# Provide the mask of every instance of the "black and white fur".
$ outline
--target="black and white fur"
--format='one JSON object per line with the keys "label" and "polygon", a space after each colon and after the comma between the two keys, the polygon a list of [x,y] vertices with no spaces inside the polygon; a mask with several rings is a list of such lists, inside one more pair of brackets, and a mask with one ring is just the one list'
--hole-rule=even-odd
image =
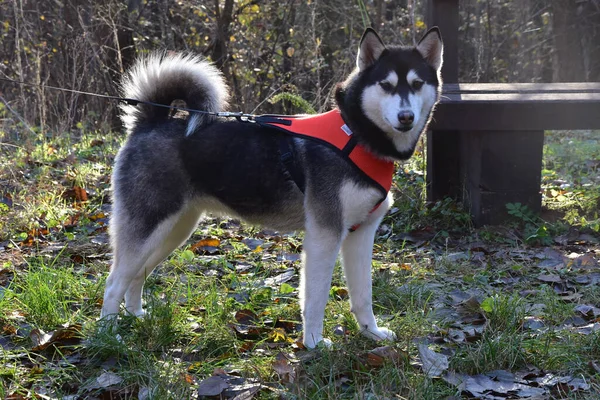
{"label": "black and white fur", "polygon": [[[363,333],[373,339],[393,339],[396,335],[388,329],[378,326],[372,309],[371,262],[375,232],[392,202],[391,193],[375,211],[371,212],[382,193],[335,151],[316,142],[298,138],[293,141],[296,161],[306,177],[304,194],[296,185],[282,163],[278,143],[279,131],[253,123],[234,121],[193,113],[186,119],[170,118],[168,109],[141,104],[124,107],[123,119],[128,131],[127,141],[118,153],[113,178],[113,211],[110,226],[114,260],[105,290],[102,317],[115,316],[123,299],[128,313],[143,315],[142,290],[145,279],[162,260],[190,237],[203,213],[223,213],[281,231],[305,230],[303,265],[300,281],[300,298],[304,328],[304,344],[311,349],[323,340],[323,319],[335,262],[340,250],[350,296],[351,308]],[[374,30],[367,29],[360,43],[356,70],[335,90],[336,105],[358,141],[378,157],[403,161],[411,156],[421,133],[425,130],[440,94],[443,45],[437,28],[431,28],[416,47],[386,47]],[[154,55],[140,60],[123,79],[124,97],[165,104],[184,99],[188,108],[222,112],[227,108],[228,90],[219,71],[209,63],[194,55]],[[357,224],[361,226],[351,234],[349,229]]]}

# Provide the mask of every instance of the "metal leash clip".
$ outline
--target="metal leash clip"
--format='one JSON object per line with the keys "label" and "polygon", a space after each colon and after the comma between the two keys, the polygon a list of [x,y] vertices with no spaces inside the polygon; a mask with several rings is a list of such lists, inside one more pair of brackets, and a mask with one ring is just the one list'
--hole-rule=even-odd
{"label": "metal leash clip", "polygon": [[238,121],[247,122],[254,122],[254,117],[256,117],[252,114],[248,114],[241,112],[219,112],[216,114],[220,117],[232,118],[236,118]]}

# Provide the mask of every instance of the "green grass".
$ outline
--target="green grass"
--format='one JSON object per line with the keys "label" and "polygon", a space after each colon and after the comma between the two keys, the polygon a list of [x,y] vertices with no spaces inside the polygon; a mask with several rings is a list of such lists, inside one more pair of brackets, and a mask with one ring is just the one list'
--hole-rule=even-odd
{"label": "green grass", "polygon": [[51,265],[47,266],[42,262],[34,260],[30,263],[29,268],[23,272],[23,282],[16,281],[16,289],[13,295],[21,305],[30,320],[41,329],[52,329],[60,325],[74,323],[77,319],[77,315],[81,308],[84,290],[83,286],[85,281],[75,275],[67,268],[55,268]]}
{"label": "green grass", "polygon": [[[67,396],[92,397],[176,399],[193,397],[204,379],[216,374],[246,384],[257,382],[263,385],[253,398],[267,399],[378,398],[437,399],[460,395],[455,387],[438,378],[427,376],[419,366],[417,344],[424,342],[449,357],[451,371],[474,375],[500,369],[516,372],[535,367],[559,376],[583,376],[590,385],[590,390],[565,394],[564,398],[599,398],[600,374],[590,366],[600,361],[600,331],[582,333],[571,326],[577,304],[600,305],[598,286],[578,283],[576,279],[596,269],[566,265],[558,271],[541,269],[539,255],[545,248],[541,240],[524,241],[529,224],[546,228],[553,249],[567,255],[588,253],[598,262],[598,244],[558,246],[551,239],[574,228],[588,234],[596,234],[598,191],[598,133],[548,134],[545,150],[544,192],[546,209],[556,213],[551,221],[526,214],[505,227],[474,229],[459,205],[449,199],[431,205],[425,202],[424,154],[418,152],[397,174],[394,207],[385,219],[376,241],[373,266],[374,306],[379,322],[395,331],[399,339],[393,343],[376,343],[361,336],[351,313],[340,266],[336,266],[332,290],[326,312],[325,333],[333,342],[333,347],[307,351],[298,344],[302,334],[297,294],[299,261],[278,261],[284,255],[297,254],[303,235],[277,235],[227,219],[209,218],[202,222],[186,246],[174,252],[148,279],[143,293],[148,316],[141,319],[123,315],[115,326],[97,322],[110,261],[106,225],[110,210],[109,191],[111,166],[123,136],[98,132],[79,135],[11,136],[5,131],[0,148],[0,398],[16,395],[33,398],[35,393],[62,398]],[[215,254],[193,252],[191,245],[204,238],[220,239]],[[265,281],[291,269],[296,272],[286,283],[268,286]],[[57,336],[48,345],[38,346],[32,333],[40,331]],[[102,386],[96,380],[105,373],[114,374],[115,386]],[[562,279],[560,283],[539,282],[538,275],[554,273]],[[242,242],[247,237],[261,242],[254,250]],[[542,328],[527,328],[531,317],[544,323]],[[385,356],[372,356],[376,348],[389,345]],[[79,198],[74,188],[86,189],[87,199]],[[286,374],[275,368],[276,362],[284,363]],[[241,314],[250,315],[250,322],[241,320]]]}
{"label": "green grass", "polygon": [[564,221],[571,225],[590,229],[600,233],[600,161],[600,134],[596,131],[576,131],[574,132],[550,132],[546,134],[544,152],[544,168],[542,172],[542,180],[545,206],[551,210],[557,210],[564,213]]}

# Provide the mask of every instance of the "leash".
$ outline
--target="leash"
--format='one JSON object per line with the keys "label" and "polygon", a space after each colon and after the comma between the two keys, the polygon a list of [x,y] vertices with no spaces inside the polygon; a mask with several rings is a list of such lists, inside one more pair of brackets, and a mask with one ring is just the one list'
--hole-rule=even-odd
{"label": "leash", "polygon": [[[31,87],[36,87],[70,93],[113,100],[133,106],[141,104],[157,107],[167,108],[171,110],[186,111],[190,113],[197,113],[219,117],[228,118],[235,118],[241,122],[257,123],[267,127],[269,123],[276,123],[281,125],[292,126],[292,120],[298,116],[287,116],[271,114],[261,115],[257,115],[240,112],[215,112],[193,109],[134,99],[70,89],[55,86],[29,83],[8,78],[0,77],[0,80]],[[305,178],[303,173],[296,163],[297,156],[295,154],[294,147],[292,143],[292,136],[288,135],[284,135],[279,140],[279,148],[281,160],[283,164],[284,170],[302,193],[304,193],[305,187]]]}
{"label": "leash", "polygon": [[[251,122],[264,123],[275,122],[290,126],[292,121],[284,120],[282,115],[269,114],[261,115],[249,114],[241,112],[213,112],[204,110],[200,110],[158,103],[136,99],[96,93],[77,90],[58,87],[50,85],[36,84],[16,80],[9,78],[0,77],[0,81],[6,81],[15,84],[70,93],[113,100],[134,106],[141,104],[171,109],[171,110],[184,111],[192,113],[197,113],[219,117],[228,118],[235,118],[239,121],[244,122]],[[284,116],[287,118],[294,118],[297,116]]]}
{"label": "leash", "polygon": [[[8,78],[0,77],[0,81],[6,81],[15,84],[19,84],[31,87],[36,87],[70,93],[113,100],[135,106],[141,104],[165,108],[226,118],[236,118],[238,121],[255,123],[272,127],[272,123],[288,126],[292,126],[292,120],[302,116],[288,116],[272,114],[257,115],[240,112],[215,112],[193,109],[134,99],[64,88],[50,85],[34,84]],[[292,142],[294,135],[283,135],[279,140],[278,144],[281,161],[284,167],[284,171],[295,184],[298,189],[303,193],[305,192],[305,176],[303,171],[299,167],[296,162],[297,156]],[[382,198],[376,205],[371,212],[375,211],[386,198]],[[355,225],[350,228],[351,233],[361,225]]]}

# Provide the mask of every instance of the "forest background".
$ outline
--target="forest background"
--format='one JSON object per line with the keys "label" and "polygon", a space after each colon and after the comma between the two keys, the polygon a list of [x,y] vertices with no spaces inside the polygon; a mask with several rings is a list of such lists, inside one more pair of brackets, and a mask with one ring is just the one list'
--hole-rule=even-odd
{"label": "forest background", "polygon": [[[428,0],[325,1],[311,0],[236,0],[192,1],[114,0],[99,2],[88,0],[44,1],[21,0],[0,0],[0,77],[37,85],[27,86],[0,80],[0,94],[3,105],[18,111],[19,118],[31,126],[60,131],[73,128],[120,128],[117,106],[104,99],[46,89],[41,84],[102,94],[118,95],[118,78],[132,63],[136,55],[157,49],[180,50],[201,54],[214,61],[225,74],[233,93],[232,110],[257,113],[322,111],[328,108],[331,89],[353,69],[357,44],[364,27],[374,26],[387,43],[412,45],[427,28],[424,19]],[[556,82],[600,80],[600,0],[461,0],[459,38],[460,82]]]}

